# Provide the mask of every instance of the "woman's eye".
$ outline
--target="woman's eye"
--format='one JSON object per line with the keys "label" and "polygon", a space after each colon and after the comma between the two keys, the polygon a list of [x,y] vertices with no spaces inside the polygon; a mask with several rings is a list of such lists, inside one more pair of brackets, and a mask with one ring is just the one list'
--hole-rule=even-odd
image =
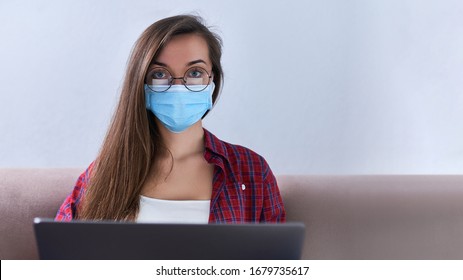
{"label": "woman's eye", "polygon": [[152,75],[153,78],[156,79],[162,79],[166,78],[166,73],[162,72],[154,72]]}
{"label": "woman's eye", "polygon": [[199,78],[203,77],[204,72],[198,69],[193,70],[189,71],[188,76],[190,78]]}
{"label": "woman's eye", "polygon": [[157,67],[150,70],[147,76],[150,79],[160,80],[165,79],[170,79],[170,75],[167,69]]}

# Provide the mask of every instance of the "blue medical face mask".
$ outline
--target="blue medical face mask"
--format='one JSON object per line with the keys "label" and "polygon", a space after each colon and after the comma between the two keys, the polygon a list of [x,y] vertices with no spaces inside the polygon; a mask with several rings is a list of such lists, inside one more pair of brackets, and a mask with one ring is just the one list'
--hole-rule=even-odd
{"label": "blue medical face mask", "polygon": [[172,85],[167,91],[161,92],[154,92],[148,85],[144,85],[146,105],[146,108],[152,111],[165,127],[172,132],[179,133],[183,131],[201,119],[206,112],[212,108],[212,96],[215,86],[213,82],[202,91],[198,92],[189,91],[184,85]]}

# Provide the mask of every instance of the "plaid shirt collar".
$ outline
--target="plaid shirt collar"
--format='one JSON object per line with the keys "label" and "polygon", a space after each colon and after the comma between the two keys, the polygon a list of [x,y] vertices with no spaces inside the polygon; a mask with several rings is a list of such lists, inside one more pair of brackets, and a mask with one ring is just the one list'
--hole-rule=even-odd
{"label": "plaid shirt collar", "polygon": [[233,178],[235,182],[241,182],[242,180],[240,173],[233,172],[233,170],[240,170],[240,165],[239,161],[235,160],[231,163],[230,159],[237,159],[238,154],[232,152],[234,151],[229,151],[225,142],[216,137],[216,136],[207,130],[208,129],[203,128],[204,132],[205,149],[204,153],[204,157],[208,163],[217,165],[224,171],[232,171],[227,173]]}
{"label": "plaid shirt collar", "polygon": [[210,132],[207,129],[203,128],[204,132],[205,148],[205,156],[208,155],[208,152],[212,153],[216,155],[221,156],[226,159],[227,157],[228,159],[228,154],[226,150],[225,144],[223,142]]}

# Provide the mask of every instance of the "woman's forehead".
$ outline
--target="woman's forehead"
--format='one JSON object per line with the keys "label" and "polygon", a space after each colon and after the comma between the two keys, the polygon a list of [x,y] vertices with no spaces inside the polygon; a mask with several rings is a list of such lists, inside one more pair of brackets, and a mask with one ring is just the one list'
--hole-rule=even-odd
{"label": "woman's forehead", "polygon": [[184,34],[175,36],[170,40],[166,44],[154,61],[169,66],[178,66],[182,65],[186,66],[193,61],[204,61],[206,65],[210,65],[209,52],[209,48],[207,42],[203,37],[196,34]]}

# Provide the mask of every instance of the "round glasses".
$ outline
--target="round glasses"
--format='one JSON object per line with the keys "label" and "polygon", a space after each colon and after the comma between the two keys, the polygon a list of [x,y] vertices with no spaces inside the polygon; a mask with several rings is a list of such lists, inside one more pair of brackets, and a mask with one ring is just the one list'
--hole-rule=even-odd
{"label": "round glasses", "polygon": [[145,81],[149,88],[156,92],[163,92],[168,90],[173,84],[175,80],[180,80],[187,89],[193,92],[198,92],[202,91],[207,88],[207,87],[211,81],[212,76],[202,67],[193,67],[188,69],[185,73],[183,77],[173,77],[171,73],[167,69],[163,67],[156,67],[149,70],[146,77],[146,81]]}

